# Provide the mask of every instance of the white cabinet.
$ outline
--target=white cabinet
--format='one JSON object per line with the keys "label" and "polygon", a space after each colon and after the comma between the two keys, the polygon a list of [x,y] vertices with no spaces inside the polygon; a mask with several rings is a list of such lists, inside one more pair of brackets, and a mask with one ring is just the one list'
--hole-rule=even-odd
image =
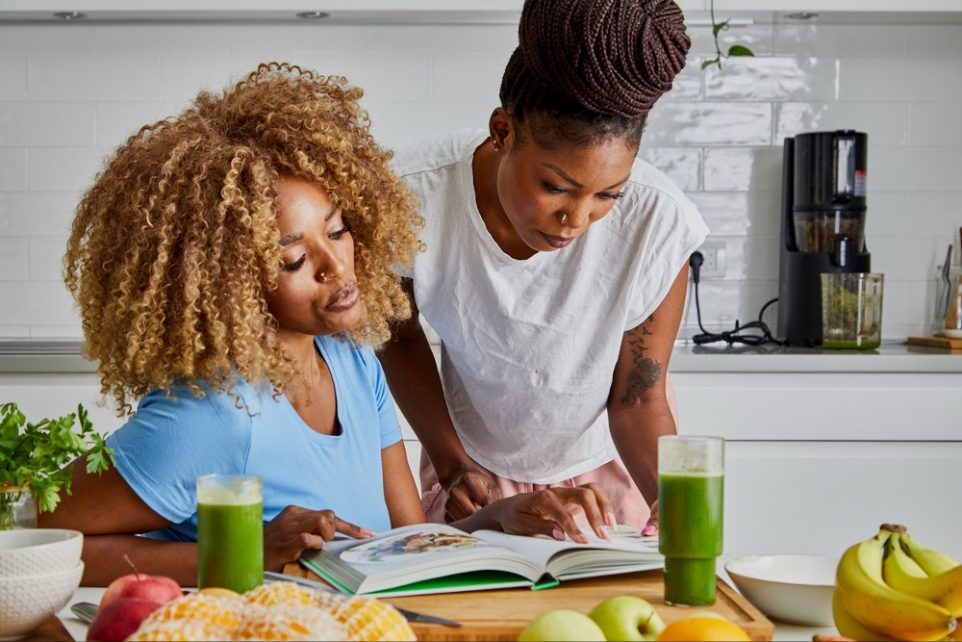
{"label": "white cabinet", "polygon": [[735,441],[726,443],[725,518],[725,555],[729,557],[771,553],[786,553],[840,555],[848,545],[873,536],[882,522],[906,524],[919,541],[962,559],[962,513],[957,509],[962,466],[962,443],[930,442],[751,442]]}
{"label": "white cabinet", "polygon": [[937,371],[917,372],[901,370],[912,355],[907,353],[846,358],[842,355],[821,357],[796,355],[795,367],[812,370],[808,372],[780,371],[792,357],[749,357],[741,362],[743,371],[725,371],[738,356],[683,360],[684,371],[672,373],[679,406],[679,432],[690,434],[711,434],[726,437],[725,555],[730,557],[768,553],[812,553],[838,555],[849,545],[873,535],[882,522],[905,524],[922,541],[962,559],[962,514],[957,510],[962,464],[962,358],[944,355],[919,362],[917,368]]}

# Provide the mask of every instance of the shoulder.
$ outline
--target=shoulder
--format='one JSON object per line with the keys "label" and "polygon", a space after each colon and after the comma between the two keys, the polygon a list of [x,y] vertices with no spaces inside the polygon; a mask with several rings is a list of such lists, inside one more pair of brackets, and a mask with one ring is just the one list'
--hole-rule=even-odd
{"label": "shoulder", "polygon": [[325,356],[329,361],[329,366],[333,367],[353,379],[372,379],[380,370],[380,363],[371,348],[367,346],[360,346],[345,334],[334,336],[319,336],[315,338],[316,343],[320,346]]}
{"label": "shoulder", "polygon": [[646,161],[637,158],[633,164],[629,180],[631,194],[626,194],[626,198],[636,198],[656,199],[667,207],[675,207],[685,209],[697,210],[694,204],[677,185],[665,174]]}
{"label": "shoulder", "polygon": [[205,383],[199,383],[196,388],[186,385],[178,385],[166,390],[154,390],[143,397],[130,424],[149,425],[154,429],[183,430],[195,430],[199,425],[224,429],[230,432],[249,431],[251,424],[251,415],[259,411],[263,394],[270,394],[266,390],[259,394],[245,382],[237,381],[231,393],[217,389]]}
{"label": "shoulder", "polygon": [[482,129],[461,129],[442,136],[401,147],[396,152],[391,164],[394,171],[404,179],[421,173],[432,172],[456,165],[482,141],[486,134]]}
{"label": "shoulder", "polygon": [[708,230],[695,204],[668,176],[644,160],[636,159],[633,165],[626,193],[617,209],[619,215],[613,218],[612,223],[619,227],[626,227],[653,232],[661,231],[666,234],[701,237],[703,239]]}

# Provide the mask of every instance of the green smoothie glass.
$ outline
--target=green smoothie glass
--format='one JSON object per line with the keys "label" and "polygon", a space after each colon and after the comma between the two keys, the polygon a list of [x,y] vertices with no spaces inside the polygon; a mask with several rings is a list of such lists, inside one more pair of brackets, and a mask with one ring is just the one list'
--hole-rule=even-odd
{"label": "green smoothie glass", "polygon": [[659,525],[659,550],[665,557],[665,602],[677,606],[703,606],[715,603],[716,571],[716,558],[722,553],[723,523],[724,440],[716,437],[684,436],[671,436],[659,437],[658,455],[659,496],[658,501]]}
{"label": "green smoothie glass", "polygon": [[211,474],[198,477],[196,484],[197,493],[198,587],[220,587],[243,593],[263,583],[263,506],[261,478],[256,476]]}

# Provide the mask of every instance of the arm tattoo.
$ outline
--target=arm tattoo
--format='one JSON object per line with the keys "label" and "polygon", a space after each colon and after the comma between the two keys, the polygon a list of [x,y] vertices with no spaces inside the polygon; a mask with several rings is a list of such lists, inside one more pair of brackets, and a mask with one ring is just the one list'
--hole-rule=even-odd
{"label": "arm tattoo", "polygon": [[625,393],[619,401],[626,406],[641,398],[644,393],[653,388],[660,378],[662,370],[662,364],[645,356],[647,348],[645,337],[654,335],[650,327],[654,320],[653,314],[639,327],[627,332],[627,341],[632,354],[633,368],[628,374]]}

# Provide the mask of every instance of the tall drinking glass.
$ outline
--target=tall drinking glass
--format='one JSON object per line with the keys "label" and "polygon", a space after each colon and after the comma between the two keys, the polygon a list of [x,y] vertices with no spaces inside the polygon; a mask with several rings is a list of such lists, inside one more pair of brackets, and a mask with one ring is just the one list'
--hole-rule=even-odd
{"label": "tall drinking glass", "polygon": [[263,506],[261,478],[256,476],[211,474],[197,478],[198,547],[198,587],[220,587],[243,593],[263,583]]}
{"label": "tall drinking glass", "polygon": [[714,437],[679,436],[660,436],[658,444],[659,510],[659,550],[665,557],[665,602],[680,606],[712,605],[715,601],[716,575],[716,558],[722,553],[723,527],[724,439]]}

